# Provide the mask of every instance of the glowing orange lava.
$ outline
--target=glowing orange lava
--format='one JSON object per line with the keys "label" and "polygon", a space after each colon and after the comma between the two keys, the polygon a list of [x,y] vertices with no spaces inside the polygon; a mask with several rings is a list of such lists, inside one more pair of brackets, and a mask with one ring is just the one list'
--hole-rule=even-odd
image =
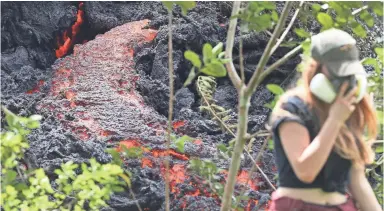
{"label": "glowing orange lava", "polygon": [[79,9],[77,13],[77,19],[73,26],[71,28],[71,33],[72,37],[69,37],[68,34],[68,30],[64,32],[63,36],[64,44],[60,45],[59,49],[56,50],[56,57],[59,58],[63,57],[70,49],[73,46],[75,38],[78,33],[80,29],[80,26],[83,24],[84,20],[83,18],[84,14],[83,8],[83,4],[82,1],[79,5]]}
{"label": "glowing orange lava", "polygon": [[[169,153],[170,155],[177,158],[181,160],[189,160],[189,158],[185,155],[177,152],[171,149],[170,148]],[[160,157],[167,156],[167,154],[166,150],[162,150],[156,149],[151,151],[154,157]]]}
{"label": "glowing orange lava", "polygon": [[176,129],[185,125],[185,121],[178,121],[174,123],[173,124],[173,128]]}
{"label": "glowing orange lava", "polygon": [[135,140],[124,140],[120,142],[119,145],[116,150],[117,152],[121,152],[122,150],[122,145],[123,145],[127,148],[138,147],[142,145]]}
{"label": "glowing orange lava", "polygon": [[142,167],[141,165],[142,168],[147,167],[148,167],[152,168],[153,166],[153,165],[152,161],[148,158],[142,158]]}

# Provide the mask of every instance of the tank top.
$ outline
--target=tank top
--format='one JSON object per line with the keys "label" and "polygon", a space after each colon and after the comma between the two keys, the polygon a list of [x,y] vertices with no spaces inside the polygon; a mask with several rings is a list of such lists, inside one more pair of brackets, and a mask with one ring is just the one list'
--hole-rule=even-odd
{"label": "tank top", "polygon": [[285,122],[292,121],[299,123],[308,129],[311,141],[315,138],[320,130],[318,119],[315,113],[302,99],[297,96],[291,96],[281,105],[283,109],[295,115],[294,117],[290,116],[283,116],[276,119],[272,123],[272,137],[275,145],[274,149],[275,161],[278,172],[278,178],[277,185],[281,187],[302,188],[320,188],[326,192],[339,192],[345,195],[350,178],[350,169],[352,165],[351,161],[341,157],[336,152],[332,150],[325,164],[313,182],[309,184],[305,183],[298,179],[293,170],[293,169],[288,160],[282,145],[278,130],[280,125]]}

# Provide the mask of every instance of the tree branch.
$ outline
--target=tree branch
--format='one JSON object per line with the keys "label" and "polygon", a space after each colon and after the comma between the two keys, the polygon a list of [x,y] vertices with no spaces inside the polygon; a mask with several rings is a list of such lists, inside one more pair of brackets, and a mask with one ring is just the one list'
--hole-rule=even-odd
{"label": "tree branch", "polygon": [[251,96],[254,91],[256,88],[258,79],[261,73],[269,59],[271,50],[278,36],[278,34],[281,30],[288,16],[290,8],[292,7],[293,2],[289,1],[285,3],[285,5],[280,18],[276,26],[271,38],[268,43],[266,47],[254,73],[250,80],[250,81],[246,89],[246,96]]}
{"label": "tree branch", "polygon": [[[225,57],[228,58],[232,59],[232,53],[236,28],[237,20],[237,18],[235,18],[230,20],[229,26],[226,43]],[[232,61],[227,63],[226,62],[226,67],[229,77],[233,84],[239,92],[241,85],[242,87],[241,80],[238,75]],[[232,15],[231,16],[237,15],[239,11],[240,7],[241,1],[235,1],[233,5]]]}
{"label": "tree branch", "polygon": [[300,11],[301,8],[304,3],[304,1],[301,1],[298,8],[296,10],[288,26],[283,33],[280,38],[277,42],[272,49],[270,53],[270,57],[272,55],[282,42],[285,38],[288,33],[293,25],[294,21],[296,20],[297,16]]}
{"label": "tree branch", "polygon": [[301,50],[302,46],[303,45],[300,45],[298,46],[289,52],[280,59],[270,66],[263,72],[260,75],[260,76],[255,84],[257,86],[274,70],[284,63],[293,56],[295,55]]}
{"label": "tree branch", "polygon": [[245,82],[245,78],[244,65],[243,48],[243,41],[241,36],[242,34],[241,30],[240,29],[239,51],[239,58],[240,66],[241,80],[243,85]]}

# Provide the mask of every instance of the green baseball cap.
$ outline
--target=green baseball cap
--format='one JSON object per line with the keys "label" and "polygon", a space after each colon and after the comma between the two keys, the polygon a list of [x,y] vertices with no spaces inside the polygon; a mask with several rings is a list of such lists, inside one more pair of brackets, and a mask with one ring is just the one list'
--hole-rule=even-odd
{"label": "green baseball cap", "polygon": [[334,76],[341,77],[358,74],[366,75],[366,72],[364,68],[359,59],[359,51],[356,45],[356,41],[351,35],[346,32],[339,29],[331,28],[311,37],[311,55],[313,59],[326,66],[327,68]]}

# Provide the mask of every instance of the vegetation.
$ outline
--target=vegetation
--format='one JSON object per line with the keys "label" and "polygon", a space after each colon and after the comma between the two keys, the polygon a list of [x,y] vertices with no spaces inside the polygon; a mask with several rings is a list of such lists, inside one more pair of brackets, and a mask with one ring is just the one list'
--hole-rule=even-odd
{"label": "vegetation", "polygon": [[[215,119],[219,120],[221,127],[228,128],[224,121],[220,121],[220,117],[215,115],[218,111],[212,108],[217,106],[213,102],[206,100],[212,93],[215,83],[212,77],[224,77],[228,75],[238,92],[239,98],[237,131],[234,148],[227,148],[221,144],[219,152],[231,152],[231,161],[228,177],[222,197],[221,211],[230,210],[233,198],[239,198],[233,195],[235,180],[238,171],[243,150],[247,148],[245,144],[250,137],[255,137],[248,134],[247,124],[250,99],[255,90],[272,71],[302,50],[303,61],[297,68],[298,72],[303,71],[302,67],[310,55],[309,47],[312,33],[303,28],[296,28],[292,29],[299,39],[284,42],[285,37],[292,27],[294,22],[298,16],[304,26],[310,18],[317,20],[321,27],[321,31],[334,27],[346,30],[351,29],[354,35],[364,38],[368,35],[362,23],[371,28],[374,24],[374,19],[367,10],[372,10],[377,16],[383,16],[382,2],[370,2],[365,5],[361,2],[324,2],[320,4],[301,1],[297,7],[293,17],[286,27],[286,21],[289,11],[295,6],[295,2],[286,2],[284,8],[279,17],[274,2],[248,2],[245,8],[240,8],[242,2],[234,2],[231,19],[228,31],[224,56],[213,49],[222,51],[221,42],[214,49],[209,42],[203,45],[203,56],[204,67],[198,54],[189,50],[185,52],[185,58],[191,62],[193,66],[185,85],[189,85],[198,74],[203,73],[211,77],[200,76],[196,82],[200,95],[203,99],[202,107],[211,112]],[[239,19],[242,33],[252,31],[269,33],[271,37],[256,68],[249,82],[245,84],[243,64],[240,64],[240,77],[232,62],[232,51],[236,26]],[[376,70],[370,77],[370,91],[375,97],[377,102],[382,102],[382,79],[380,75],[383,68],[383,48],[378,46],[374,48],[376,58],[366,58],[362,61],[364,65],[370,65]],[[211,184],[216,172],[216,167],[212,162],[192,160],[191,167],[207,178]],[[269,67],[265,68],[270,57],[279,46],[294,47],[290,52]],[[273,108],[280,95],[284,94],[284,89],[276,84],[268,84],[267,88],[275,95],[275,99],[264,106]],[[384,164],[382,155],[371,168],[367,169],[367,174],[373,174],[373,177],[380,180],[374,169]],[[176,3],[182,8],[184,12],[193,7],[194,3]],[[375,187],[377,196],[382,204],[382,186]],[[222,190],[221,185],[212,185],[215,192]],[[378,106],[378,115],[382,117],[382,107]],[[377,147],[376,152],[382,154],[382,147]],[[244,60],[240,49],[240,62]],[[272,34],[267,30],[275,28]],[[202,87],[202,79],[206,80]],[[226,66],[225,73],[222,64]],[[234,133],[229,128],[227,132]],[[238,49],[242,48],[242,41]],[[201,92],[201,86],[205,92]],[[198,69],[197,74],[194,69]]]}
{"label": "vegetation", "polygon": [[[25,151],[30,147],[26,136],[34,129],[39,128],[42,117],[38,115],[33,115],[29,117],[21,117],[14,114],[6,108],[3,108],[7,125],[6,131],[1,133],[1,196],[1,200],[0,204],[5,211],[20,210],[55,210],[59,208],[62,210],[88,210],[86,209],[98,210],[102,207],[107,206],[106,202],[110,197],[113,192],[124,191],[125,182],[130,186],[130,180],[119,165],[109,163],[105,164],[98,163],[94,158],[90,159],[88,164],[82,163],[77,165],[71,161],[62,164],[60,169],[55,170],[55,180],[51,179],[47,176],[42,168],[37,169],[23,168],[23,157]],[[53,183],[57,185],[52,186]]]}
{"label": "vegetation", "polygon": [[[286,61],[302,51],[303,62],[296,67],[299,74],[303,69],[303,65],[310,54],[309,49],[312,32],[306,30],[307,20],[316,20],[321,26],[321,31],[333,27],[352,31],[354,35],[365,39],[367,35],[366,26],[373,27],[374,19],[368,11],[372,11],[379,16],[383,16],[383,2],[368,2],[364,6],[363,2],[286,2],[281,13],[277,12],[275,3],[270,1],[241,3],[234,1],[225,47],[223,43],[204,43],[201,55],[189,50],[184,53],[185,58],[193,65],[184,87],[195,83],[201,98],[201,111],[209,113],[214,120],[218,122],[223,131],[232,135],[234,139],[227,145],[223,143],[217,144],[218,152],[223,159],[231,158],[227,179],[225,185],[220,184],[218,175],[221,170],[210,160],[190,159],[189,167],[207,181],[212,191],[221,198],[221,211],[235,209],[240,210],[239,203],[248,198],[244,196],[244,190],[238,195],[234,195],[235,180],[240,166],[240,161],[245,148],[245,155],[250,157],[254,165],[248,174],[250,179],[254,171],[258,170],[270,184],[274,188],[257,163],[266,145],[266,141],[254,160],[249,151],[255,137],[266,136],[265,131],[258,131],[252,135],[248,133],[247,122],[251,96],[267,76]],[[108,151],[113,155],[113,163],[101,164],[92,158],[88,163],[76,164],[70,161],[61,165],[61,169],[56,169],[54,178],[47,177],[43,169],[22,168],[24,153],[29,147],[27,136],[33,129],[39,128],[41,116],[20,117],[3,107],[7,126],[1,134],[1,200],[0,204],[5,211],[12,210],[72,210],[99,209],[104,206],[112,193],[126,190],[123,186],[127,185],[133,198],[134,195],[130,186],[129,174],[122,169],[120,155],[112,150]],[[242,50],[242,43],[240,39],[240,70],[235,69],[232,59],[236,26],[239,21],[241,33],[266,33],[270,35],[270,39],[252,76],[247,83],[245,81]],[[179,152],[184,152],[184,143],[193,139],[186,136],[178,137],[172,134],[173,104],[174,100],[172,42],[172,11],[174,4],[180,6],[184,15],[197,4],[192,1],[167,1],[163,4],[169,9],[169,38],[168,42],[169,56],[169,85],[170,93],[167,138],[167,148],[174,144]],[[369,78],[369,90],[373,95],[380,121],[380,128],[383,128],[383,81],[381,76],[384,65],[383,43],[377,43],[372,50],[375,57],[362,59],[362,64],[372,67],[373,71]],[[228,76],[238,93],[238,119],[234,120],[228,113],[232,112],[223,108],[212,100],[216,85],[216,78]],[[368,167],[366,171],[367,175],[378,181],[374,189],[379,202],[383,205],[383,179],[377,171],[384,171],[383,146],[383,130],[374,146],[378,157],[373,165]],[[278,83],[265,85],[275,96],[274,100],[264,106],[272,109],[284,90]],[[293,49],[273,64],[266,67],[267,62],[278,47],[287,47]],[[165,159],[166,173],[165,197],[166,211],[170,210],[169,158]],[[141,157],[142,151],[138,148],[128,148],[122,147],[126,157]],[[285,41],[286,36],[290,31],[295,32],[296,38]],[[293,7],[296,12],[287,24],[287,17]],[[302,28],[293,28],[294,21],[300,21]],[[274,147],[269,143],[269,148]]]}

